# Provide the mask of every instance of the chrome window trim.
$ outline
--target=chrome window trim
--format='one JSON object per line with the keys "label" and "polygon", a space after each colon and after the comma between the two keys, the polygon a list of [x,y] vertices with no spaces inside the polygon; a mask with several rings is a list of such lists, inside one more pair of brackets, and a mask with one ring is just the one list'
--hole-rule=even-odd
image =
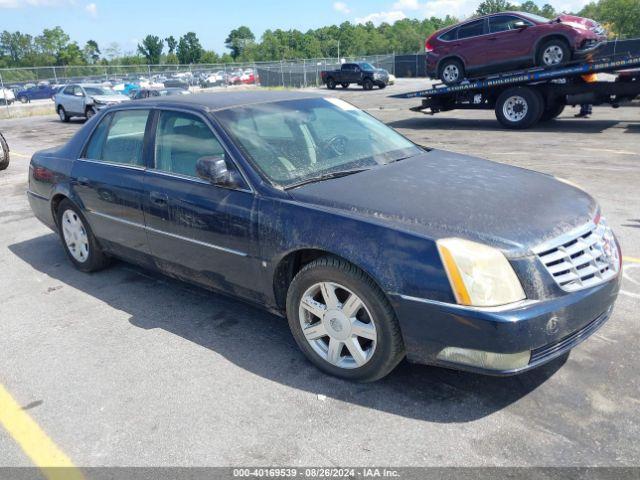
{"label": "chrome window trim", "polygon": [[198,245],[243,257],[248,257],[247,253],[232,249],[209,243],[168,232],[117,217],[92,210],[89,210],[89,213],[106,219],[145,230],[151,232],[167,236],[176,239],[189,242]]}
{"label": "chrome window trim", "polygon": [[146,172],[150,174],[156,174],[167,177],[180,179],[183,180],[206,185],[217,188],[222,188],[235,191],[249,193],[253,193],[252,191],[247,189],[243,188],[228,187],[223,185],[215,185],[208,181],[202,179],[198,177],[193,177],[188,175],[170,172],[165,171],[153,168],[147,168]]}
{"label": "chrome window trim", "polygon": [[139,171],[145,171],[147,168],[144,166],[140,166],[136,165],[119,163],[115,162],[98,160],[86,158],[78,158],[77,161],[101,165],[106,165]]}

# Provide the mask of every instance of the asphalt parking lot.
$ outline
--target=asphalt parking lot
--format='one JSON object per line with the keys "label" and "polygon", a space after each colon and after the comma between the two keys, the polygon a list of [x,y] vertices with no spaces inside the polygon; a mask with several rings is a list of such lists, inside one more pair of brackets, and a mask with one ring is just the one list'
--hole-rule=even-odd
{"label": "asphalt parking lot", "polygon": [[[407,111],[417,101],[389,99],[387,95],[424,86],[424,81],[407,80],[385,90],[365,92],[358,88],[331,92],[365,109],[420,144],[471,154],[563,177],[583,187],[597,198],[620,239],[625,259],[623,289],[610,322],[568,356],[515,378],[493,378],[403,363],[390,376],[374,384],[354,384],[327,377],[311,366],[297,349],[284,320],[237,301],[121,263],[101,273],[87,275],[72,269],[56,236],[32,217],[25,194],[29,156],[35,151],[65,142],[83,123],[62,124],[55,115],[0,121],[0,128],[13,151],[10,169],[0,173],[0,328],[0,383],[59,448],[78,466],[226,466],[237,465],[360,466],[638,466],[640,462],[640,412],[639,345],[640,270],[640,104],[618,109],[595,107],[592,119],[574,119],[570,108],[557,121],[522,132],[501,130],[492,112],[451,112],[432,117]],[[30,466],[33,462],[16,443],[14,433],[0,428],[0,466]]]}

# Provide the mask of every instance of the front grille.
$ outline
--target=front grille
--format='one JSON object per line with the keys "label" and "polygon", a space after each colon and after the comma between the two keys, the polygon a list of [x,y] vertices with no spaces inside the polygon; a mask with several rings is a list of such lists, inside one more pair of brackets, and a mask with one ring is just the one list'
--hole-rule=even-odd
{"label": "front grille", "polygon": [[592,223],[568,233],[538,247],[534,250],[549,273],[563,290],[571,292],[594,286],[606,282],[617,275],[619,268],[619,252],[611,230],[606,224],[603,218],[598,224]]}

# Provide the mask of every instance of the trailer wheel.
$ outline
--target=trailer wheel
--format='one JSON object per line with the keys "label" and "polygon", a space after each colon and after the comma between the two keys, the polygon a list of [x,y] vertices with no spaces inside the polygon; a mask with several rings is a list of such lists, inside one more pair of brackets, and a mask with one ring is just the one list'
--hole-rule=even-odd
{"label": "trailer wheel", "polygon": [[552,105],[546,108],[541,115],[540,122],[547,122],[556,118],[564,111],[565,105],[557,102]]}
{"label": "trailer wheel", "polygon": [[498,120],[504,127],[512,129],[526,129],[538,122],[542,114],[544,107],[544,101],[541,94],[536,90],[526,87],[514,87],[506,90],[500,94],[496,103],[495,110],[496,116]]}

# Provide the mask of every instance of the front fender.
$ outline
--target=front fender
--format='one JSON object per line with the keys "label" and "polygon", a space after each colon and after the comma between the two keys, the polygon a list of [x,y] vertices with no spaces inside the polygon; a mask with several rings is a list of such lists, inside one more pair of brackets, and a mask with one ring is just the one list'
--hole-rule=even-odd
{"label": "front fender", "polygon": [[377,223],[369,219],[350,215],[344,211],[307,205],[292,200],[272,199],[262,199],[259,207],[258,234],[262,258],[266,259],[268,273],[267,280],[272,282],[280,262],[289,254],[298,250],[309,249],[320,250],[343,258],[365,271],[386,294],[396,293],[447,302],[453,302],[454,298],[434,240]]}

